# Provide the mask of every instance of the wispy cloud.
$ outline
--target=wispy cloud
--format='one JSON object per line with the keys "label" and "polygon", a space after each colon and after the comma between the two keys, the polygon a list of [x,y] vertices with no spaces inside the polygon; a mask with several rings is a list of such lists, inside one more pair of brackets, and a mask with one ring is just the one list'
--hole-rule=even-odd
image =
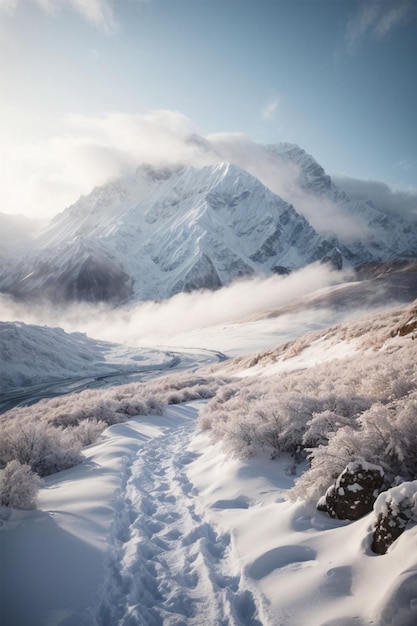
{"label": "wispy cloud", "polygon": [[105,30],[112,30],[116,23],[114,15],[113,4],[110,0],[37,0],[41,7],[48,13],[54,13],[62,9],[69,9],[77,13],[83,18],[96,26]]}
{"label": "wispy cloud", "polygon": [[329,199],[319,197],[312,193],[304,190],[300,183],[300,167],[293,162],[278,158],[274,159],[264,147],[241,134],[222,133],[209,136],[208,138],[212,146],[222,159],[235,163],[255,176],[266,186],[289,203],[296,207],[319,233],[326,235],[336,234],[342,242],[347,243],[353,239],[363,237],[365,233],[365,224],[355,216],[351,215]]}
{"label": "wispy cloud", "polygon": [[274,118],[277,112],[280,102],[280,101],[279,97],[275,96],[274,97],[269,99],[267,103],[263,108],[261,112],[262,117],[267,120],[270,120]]}
{"label": "wispy cloud", "polygon": [[398,162],[398,167],[399,167],[404,170],[412,170],[417,169],[417,160],[413,159],[403,159]]}
{"label": "wispy cloud", "polygon": [[368,37],[380,40],[387,36],[392,30],[416,16],[416,4],[410,0],[363,0],[360,4],[358,11],[348,23],[346,33],[346,39],[347,47],[350,52],[354,52],[361,41]]}
{"label": "wispy cloud", "polygon": [[404,219],[415,222],[417,215],[417,191],[411,189],[406,191],[393,189],[383,182],[373,181],[367,181],[346,177],[333,177],[336,184],[349,194],[352,198],[364,201],[372,201],[374,205],[390,214],[397,215]]}
{"label": "wispy cloud", "polygon": [[68,10],[77,14],[82,18],[97,27],[106,31],[113,31],[117,25],[115,14],[115,4],[114,0],[0,0],[0,11],[11,14],[16,10],[19,5],[32,4],[36,5],[42,9],[47,15],[56,15],[63,11]]}

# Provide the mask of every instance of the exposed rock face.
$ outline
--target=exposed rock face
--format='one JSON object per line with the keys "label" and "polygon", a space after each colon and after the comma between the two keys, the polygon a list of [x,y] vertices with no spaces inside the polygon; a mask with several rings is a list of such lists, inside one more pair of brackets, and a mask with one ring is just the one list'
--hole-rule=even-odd
{"label": "exposed rock face", "polygon": [[339,270],[341,270],[343,266],[343,257],[339,249],[337,248],[333,248],[333,249],[329,255],[325,256],[321,259],[321,263],[325,263],[331,265],[334,269]]}
{"label": "exposed rock face", "polygon": [[377,518],[373,534],[373,538],[371,547],[374,552],[378,554],[385,554],[394,541],[404,532],[410,521],[417,521],[417,481],[405,482],[400,485],[380,494],[375,504],[375,510]]}
{"label": "exposed rock face", "polygon": [[317,505],[318,510],[328,513],[331,517],[339,519],[357,520],[372,511],[373,507],[384,481],[384,473],[380,466],[360,461],[349,463],[333,485],[328,489],[326,493],[319,501]]}

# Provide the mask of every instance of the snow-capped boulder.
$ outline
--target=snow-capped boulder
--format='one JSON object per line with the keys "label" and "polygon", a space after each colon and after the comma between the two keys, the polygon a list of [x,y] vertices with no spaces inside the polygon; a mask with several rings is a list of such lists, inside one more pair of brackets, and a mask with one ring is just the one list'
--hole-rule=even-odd
{"label": "snow-capped boulder", "polygon": [[319,501],[317,505],[318,510],[328,513],[333,518],[341,519],[356,520],[371,512],[384,481],[384,472],[380,466],[362,461],[356,461],[348,464],[332,486],[328,489],[326,493]]}
{"label": "snow-capped boulder", "polygon": [[380,494],[374,505],[374,509],[377,517],[373,532],[372,549],[376,554],[385,554],[394,541],[403,533],[410,522],[417,522],[417,480],[413,481],[405,482]]}

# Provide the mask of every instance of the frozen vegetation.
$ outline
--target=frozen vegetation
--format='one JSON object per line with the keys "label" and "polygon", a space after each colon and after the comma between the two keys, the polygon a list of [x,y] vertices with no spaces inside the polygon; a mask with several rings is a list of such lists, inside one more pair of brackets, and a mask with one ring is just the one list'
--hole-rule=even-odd
{"label": "frozen vegetation", "polygon": [[[2,621],[9,626],[107,626],[201,626],[367,626],[413,626],[417,621],[417,563],[414,547],[416,539],[417,464],[414,456],[417,433],[417,303],[304,335],[268,351],[232,359],[204,369],[101,390],[89,390],[11,410],[1,416],[0,456],[2,463]],[[369,512],[355,522],[330,516],[315,507],[325,494],[343,495],[341,475],[345,469],[354,477],[348,488],[357,495],[363,488],[358,479],[372,470],[382,479]]]}
{"label": "frozen vegetation", "polygon": [[[83,461],[82,448],[94,442],[107,426],[123,422],[133,416],[142,415],[161,415],[165,406],[193,400],[211,398],[227,380],[190,374],[178,374],[145,383],[133,383],[104,390],[87,390],[79,393],[41,401],[33,406],[13,409],[0,416],[0,462],[7,470],[1,477],[0,503],[19,508],[33,508],[33,486],[37,483],[37,477],[43,477],[69,468]],[[30,495],[25,501],[25,506],[21,506],[23,485],[25,480]],[[14,486],[18,482],[19,486],[14,500]]]}
{"label": "frozen vegetation", "polygon": [[417,440],[417,377],[416,364],[417,346],[415,340],[417,309],[415,302],[410,307],[310,334],[271,351],[248,358],[238,359],[221,367],[223,372],[241,376],[221,389],[201,413],[199,424],[204,429],[210,429],[212,442],[221,441],[226,452],[238,458],[250,458],[263,449],[268,450],[273,458],[288,452],[296,463],[308,457],[308,468],[294,486],[293,497],[317,500],[351,460],[360,459],[382,465],[388,486],[400,480],[417,479],[417,463],[415,455],[415,444]]}

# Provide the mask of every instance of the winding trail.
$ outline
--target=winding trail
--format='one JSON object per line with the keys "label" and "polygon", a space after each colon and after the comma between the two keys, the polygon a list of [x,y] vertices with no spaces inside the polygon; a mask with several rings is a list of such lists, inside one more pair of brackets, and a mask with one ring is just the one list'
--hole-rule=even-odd
{"label": "winding trail", "polygon": [[[113,542],[109,555],[107,583],[100,606],[95,616],[96,624],[104,626],[260,626],[255,601],[250,591],[242,588],[239,570],[233,563],[231,539],[229,533],[220,534],[197,512],[195,504],[196,493],[186,474],[187,465],[196,457],[187,448],[195,428],[195,415],[191,419],[165,434],[149,441],[126,466],[126,483],[117,506],[119,512],[113,534]],[[197,410],[189,407],[190,413]]]}

